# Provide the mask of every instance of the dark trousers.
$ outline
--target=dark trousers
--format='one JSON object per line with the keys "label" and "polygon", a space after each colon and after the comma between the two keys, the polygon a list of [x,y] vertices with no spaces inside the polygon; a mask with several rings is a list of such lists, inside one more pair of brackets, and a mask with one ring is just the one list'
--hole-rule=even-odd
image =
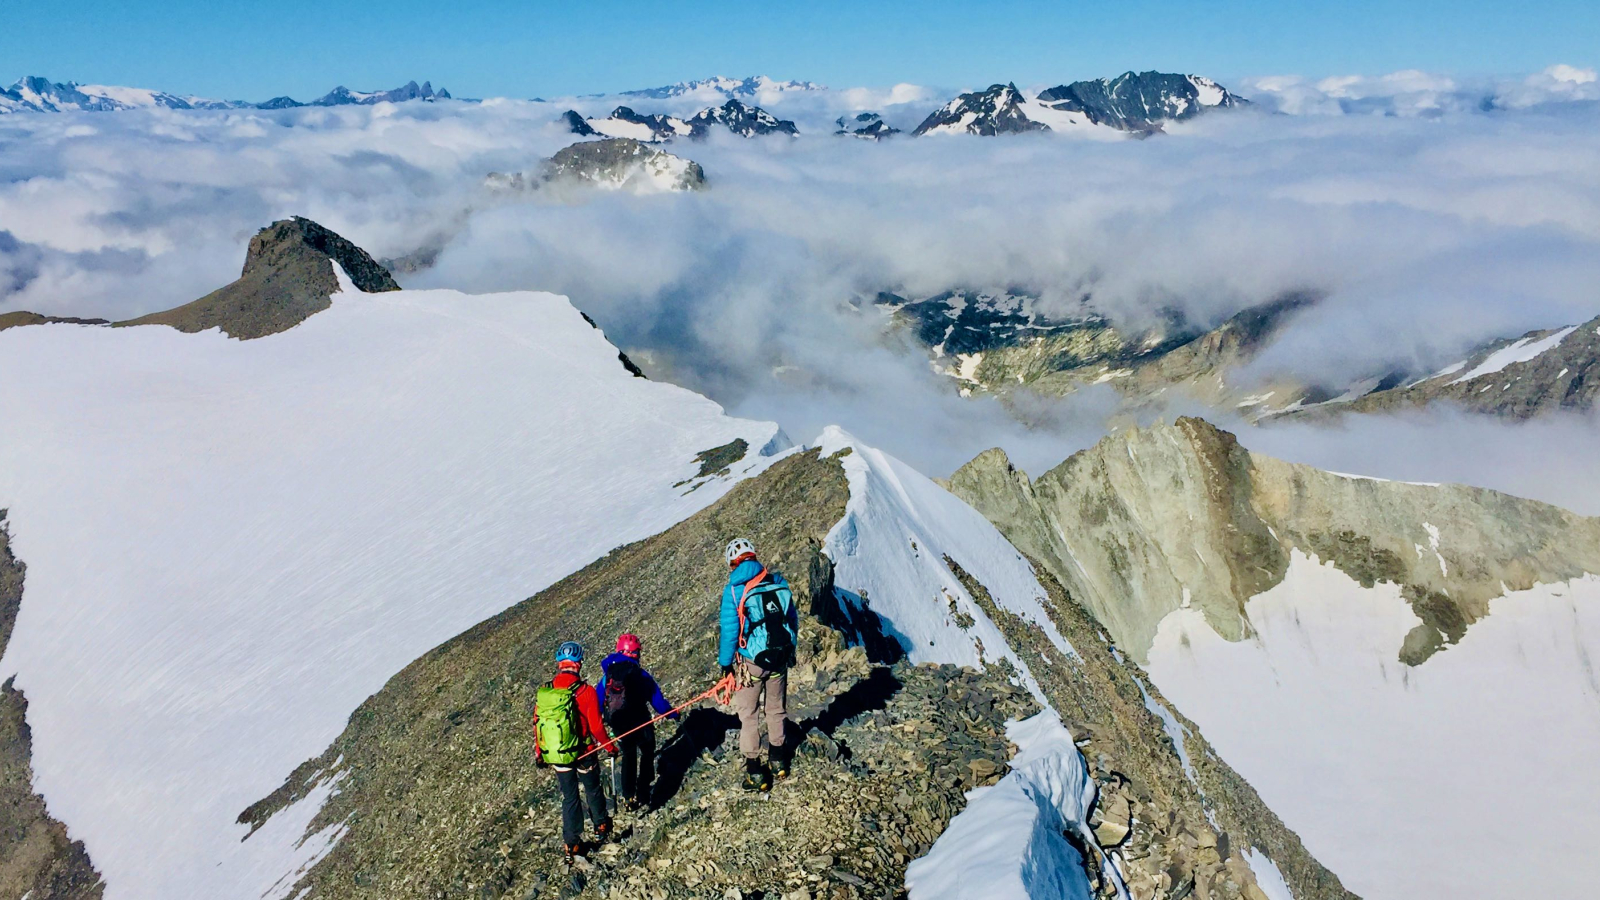
{"label": "dark trousers", "polygon": [[596,827],[609,820],[606,798],[601,788],[598,760],[592,758],[579,763],[576,769],[556,769],[555,773],[562,795],[563,843],[570,845],[578,843],[583,832],[583,809],[579,797],[579,785],[581,781],[591,820]]}
{"label": "dark trousers", "polygon": [[627,799],[647,806],[650,801],[650,791],[654,776],[654,760],[656,745],[655,726],[651,725],[620,739],[620,753],[617,763],[620,767],[621,799]]}

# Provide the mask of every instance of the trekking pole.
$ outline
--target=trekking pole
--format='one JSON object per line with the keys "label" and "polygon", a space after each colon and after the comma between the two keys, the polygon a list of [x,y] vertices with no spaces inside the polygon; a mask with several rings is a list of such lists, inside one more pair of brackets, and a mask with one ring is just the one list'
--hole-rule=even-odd
{"label": "trekking pole", "polygon": [[[614,743],[622,738],[652,725],[700,701],[715,696],[720,704],[725,705],[730,702],[736,686],[734,676],[730,674],[725,676],[706,691],[686,701],[682,704],[612,738],[610,742]],[[600,751],[603,746],[597,745],[574,759],[574,764],[583,759]]]}

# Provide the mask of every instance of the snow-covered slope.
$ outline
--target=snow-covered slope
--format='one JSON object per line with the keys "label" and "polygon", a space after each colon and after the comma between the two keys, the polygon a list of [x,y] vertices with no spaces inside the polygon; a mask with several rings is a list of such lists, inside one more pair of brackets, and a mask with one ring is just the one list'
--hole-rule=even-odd
{"label": "snow-covered slope", "polygon": [[1172,612],[1162,623],[1148,662],[1152,678],[1350,889],[1370,899],[1437,897],[1481,898],[1526,897],[1574,898],[1592,895],[1600,822],[1600,694],[1593,661],[1600,656],[1600,580],[1592,576],[1494,598],[1489,616],[1470,627],[1458,645],[1412,668],[1396,661],[1406,634],[1420,622],[1393,583],[1364,588],[1341,571],[1297,552],[1284,580],[1245,605],[1254,638],[1239,642],[1224,641],[1194,608]]}
{"label": "snow-covered slope", "polygon": [[[0,669],[28,694],[37,789],[106,876],[108,898],[258,897],[339,836],[335,826],[297,847],[302,829],[336,783],[278,815],[248,841],[234,817],[339,734],[350,711],[417,655],[622,544],[654,533],[714,501],[743,473],[764,463],[775,425],[733,419],[697,394],[629,375],[612,347],[564,298],[534,292],[470,297],[449,291],[362,293],[345,286],[329,309],[282,333],[247,342],[153,326],[128,328],[40,325],[0,332],[0,380],[28,388],[0,394],[0,506],[9,506],[13,549],[29,568],[21,612]],[[729,477],[696,481],[695,453],[739,439],[752,449]]]}
{"label": "snow-covered slope", "polygon": [[890,635],[898,639],[912,660],[977,666],[1003,659],[1015,665],[1031,689],[1038,693],[1025,661],[1010,649],[1003,634],[953,573],[947,560],[952,560],[988,589],[998,606],[1029,620],[1048,633],[1059,651],[1071,655],[1074,651],[1055,628],[1042,606],[1046,596],[1030,565],[983,515],[895,457],[861,444],[842,430],[830,427],[817,442],[826,454],[851,448],[843,463],[852,492],[847,514],[829,536],[824,549],[836,565],[835,584],[859,597],[879,616]]}

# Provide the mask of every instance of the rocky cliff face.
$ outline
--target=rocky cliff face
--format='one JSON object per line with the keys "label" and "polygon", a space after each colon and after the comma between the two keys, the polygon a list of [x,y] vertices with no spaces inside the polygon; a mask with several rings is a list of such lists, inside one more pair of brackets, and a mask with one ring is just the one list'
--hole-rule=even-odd
{"label": "rocky cliff face", "polygon": [[[48,900],[99,900],[105,888],[81,841],[72,841],[64,825],[51,816],[42,797],[33,792],[31,733],[26,721],[27,700],[9,678],[0,688],[0,896]],[[25,567],[11,552],[4,510],[0,510],[0,656],[7,646],[22,599]]]}
{"label": "rocky cliff face", "polygon": [[1195,418],[1112,435],[1035,480],[1012,468],[1002,451],[988,450],[953,475],[950,489],[984,513],[1021,550],[1037,560],[1095,615],[1122,649],[1143,661],[1162,618],[1177,608],[1197,608],[1218,633],[1234,641],[1249,635],[1244,602],[1281,581],[1293,548],[1333,564],[1366,586],[1382,580],[1399,584],[1421,623],[1408,635],[1400,660],[1414,665],[1461,638],[1469,625],[1487,613],[1489,600],[1508,591],[1600,572],[1600,522],[1551,506],[1482,489],[1453,485],[1414,485],[1334,474],[1249,453],[1231,435]]}
{"label": "rocky cliff face", "polygon": [[367,292],[399,290],[390,273],[354,243],[308,219],[295,217],[270,224],[252,238],[240,279],[184,306],[116,324],[124,326],[163,324],[188,333],[218,328],[233,338],[253,339],[285,331],[331,305],[330,297],[340,289],[330,261],[338,263],[358,289]]}

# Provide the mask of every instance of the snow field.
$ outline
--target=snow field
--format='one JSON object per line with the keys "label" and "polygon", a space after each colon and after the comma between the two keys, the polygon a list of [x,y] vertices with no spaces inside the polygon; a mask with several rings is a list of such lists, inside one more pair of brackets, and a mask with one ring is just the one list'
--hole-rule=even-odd
{"label": "snow field", "polygon": [[1256,636],[1235,644],[1220,638],[1195,610],[1176,610],[1163,620],[1150,653],[1149,674],[1166,696],[1198,724],[1212,744],[1349,889],[1371,900],[1432,897],[1491,898],[1522,896],[1574,898],[1592,895],[1600,824],[1600,691],[1593,660],[1600,656],[1600,579],[1593,576],[1508,594],[1491,601],[1489,615],[1470,626],[1462,640],[1412,669],[1397,661],[1404,635],[1419,621],[1393,584],[1365,589],[1337,569],[1296,552],[1283,582],[1249,601],[1245,610]]}
{"label": "snow field", "polygon": [[[778,431],[773,424],[733,419],[698,394],[629,376],[611,345],[564,298],[534,292],[469,297],[450,290],[362,294],[346,287],[330,308],[285,333],[248,342],[154,326],[114,329],[59,324],[0,332],[0,504],[8,507],[15,552],[28,566],[24,602],[0,669],[28,694],[36,788],[105,875],[108,900],[261,896],[337,838],[337,829],[297,844],[320,802],[316,797],[281,813],[248,841],[234,817],[334,739],[355,707],[419,654],[621,545],[660,531],[723,496],[732,479],[716,479],[691,493],[672,486],[695,473],[694,453],[741,438],[760,449]],[[770,462],[752,453],[732,478]]]}

